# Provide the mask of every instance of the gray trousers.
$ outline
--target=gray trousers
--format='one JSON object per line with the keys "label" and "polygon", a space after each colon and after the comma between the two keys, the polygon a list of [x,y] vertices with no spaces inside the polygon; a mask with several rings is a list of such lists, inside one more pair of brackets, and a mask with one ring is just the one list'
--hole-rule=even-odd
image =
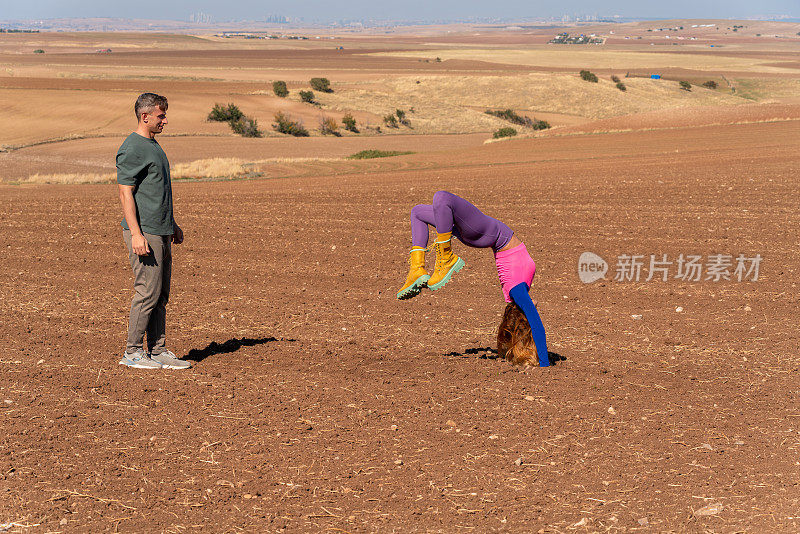
{"label": "gray trousers", "polygon": [[123,229],[123,237],[129,253],[129,259],[134,275],[134,294],[131,305],[126,352],[131,353],[143,348],[144,335],[147,334],[148,352],[159,355],[165,348],[166,305],[169,297],[172,259],[171,248],[171,236],[162,236],[144,233],[151,252],[143,257],[133,252],[131,242],[131,232]]}

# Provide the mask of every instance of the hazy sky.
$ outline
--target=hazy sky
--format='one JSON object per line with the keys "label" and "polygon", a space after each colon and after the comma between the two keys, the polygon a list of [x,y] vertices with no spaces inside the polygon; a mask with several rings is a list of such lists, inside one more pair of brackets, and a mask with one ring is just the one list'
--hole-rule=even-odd
{"label": "hazy sky", "polygon": [[375,18],[408,20],[463,19],[474,17],[520,18],[557,17],[564,15],[595,14],[605,16],[617,14],[627,17],[652,18],[740,18],[768,15],[787,15],[800,19],[800,0],[522,0],[346,0],[337,2],[329,0],[133,0],[128,2],[111,0],[32,0],[26,1],[0,0],[0,20],[75,17],[112,17],[187,20],[192,12],[205,12],[217,20],[262,20],[268,15],[273,14],[296,18],[301,16],[307,21]]}

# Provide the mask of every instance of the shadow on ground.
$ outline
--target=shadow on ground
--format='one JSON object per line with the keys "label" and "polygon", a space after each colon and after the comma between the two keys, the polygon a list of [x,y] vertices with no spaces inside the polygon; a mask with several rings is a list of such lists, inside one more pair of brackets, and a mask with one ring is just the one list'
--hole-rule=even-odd
{"label": "shadow on ground", "polygon": [[[243,347],[248,347],[260,345],[272,342],[279,341],[278,338],[272,337],[250,338],[245,337],[243,338],[232,338],[222,343],[212,342],[203,349],[191,349],[187,355],[186,359],[199,362],[211,356],[222,354],[231,353],[236,351]],[[285,340],[288,341],[295,341],[293,340]]]}
{"label": "shadow on ground", "polygon": [[[466,349],[462,352],[451,352],[446,355],[448,356],[463,357],[467,357],[471,355],[478,355],[479,358],[484,359],[497,359],[499,356],[497,350],[491,347],[475,347]],[[561,361],[566,361],[566,357],[560,354],[548,350],[548,358],[551,365],[554,365]]]}

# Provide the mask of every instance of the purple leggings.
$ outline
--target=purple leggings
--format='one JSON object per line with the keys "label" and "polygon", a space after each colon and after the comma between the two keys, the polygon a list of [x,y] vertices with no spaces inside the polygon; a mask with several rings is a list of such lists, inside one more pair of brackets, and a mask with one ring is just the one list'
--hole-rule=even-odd
{"label": "purple leggings", "polygon": [[465,199],[446,191],[439,191],[434,194],[432,205],[419,204],[413,207],[411,211],[412,239],[412,246],[427,248],[429,235],[428,225],[435,226],[438,233],[452,232],[454,236],[467,245],[476,248],[491,248],[496,252],[506,245],[513,235],[511,229],[503,223],[482,213],[479,209]]}

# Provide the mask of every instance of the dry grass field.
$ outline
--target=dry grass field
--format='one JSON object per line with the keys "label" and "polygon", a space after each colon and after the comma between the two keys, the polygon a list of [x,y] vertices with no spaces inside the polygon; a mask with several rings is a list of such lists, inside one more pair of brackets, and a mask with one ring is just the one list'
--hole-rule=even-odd
{"label": "dry grass field", "polygon": [[[0,521],[2,532],[684,532],[796,532],[800,530],[797,287],[800,270],[797,194],[800,165],[800,40],[779,37],[798,25],[754,23],[734,34],[723,27],[697,29],[698,41],[716,44],[713,52],[672,44],[659,64],[652,28],[701,20],[576,28],[606,32],[609,45],[557,53],[592,59],[600,83],[580,81],[573,63],[527,62],[554,31],[487,28],[400,29],[394,34],[292,42],[218,39],[210,36],[127,34],[0,35],[0,147]],[[159,140],[171,160],[176,216],[187,241],[174,249],[173,289],[168,308],[168,346],[196,364],[186,372],[142,372],[118,366],[131,297],[131,276],[119,226],[121,215],[114,178],[114,154],[134,125],[132,101],[144,89],[170,97],[169,124]],[[407,270],[411,208],[442,188],[460,194],[514,229],[538,264],[532,291],[547,330],[552,367],[520,369],[496,358],[495,332],[504,306],[491,253],[454,244],[468,265],[444,289],[401,302],[394,298]],[[646,280],[650,255],[676,262],[679,255],[762,257],[758,280],[674,278]],[[648,67],[682,61],[661,80],[627,77],[628,92],[617,91],[603,66],[627,53]],[[204,118],[215,102],[235,102],[265,130],[264,138],[243,138]],[[484,115],[485,108],[506,109],[550,121],[554,128],[488,144],[492,131],[509,123]],[[363,131],[333,138],[316,131],[320,114],[338,117],[355,115]],[[312,136],[295,139],[269,131],[273,113],[280,110],[304,120]],[[583,285],[576,262],[585,250],[609,261],[607,279]],[[329,76],[335,92],[318,95],[320,107],[297,101],[311,76]],[[618,257],[644,255],[640,281],[614,281]],[[377,132],[382,116],[398,108],[408,110],[409,126]],[[369,160],[347,159],[364,148],[413,153]],[[292,94],[285,101],[268,92],[273,79],[286,79]],[[696,85],[709,78],[721,83],[715,91]],[[445,61],[418,61],[432,50]],[[692,79],[692,92],[677,87],[680,79]]]}
{"label": "dry grass field", "polygon": [[[439,57],[443,60],[475,60],[501,64],[510,64],[537,67],[579,70],[585,68],[622,71],[637,69],[652,69],[657,72],[661,69],[682,69],[704,71],[779,73],[796,73],[794,69],[770,65],[771,61],[766,58],[757,58],[720,53],[688,54],[670,50],[646,51],[634,51],[614,49],[604,49],[596,46],[576,47],[565,46],[560,48],[552,46],[540,45],[530,49],[498,49],[476,48],[439,49],[411,52],[383,52],[382,55],[423,58]],[[686,45],[691,50],[699,50],[701,45]]]}
{"label": "dry grass field", "polygon": [[[556,127],[572,127],[582,122],[700,106],[729,107],[745,103],[800,100],[800,65],[797,61],[800,38],[774,38],[778,32],[793,36],[800,28],[776,22],[771,35],[763,25],[752,24],[736,34],[721,29],[691,28],[692,21],[685,21],[685,31],[674,33],[679,46],[654,46],[656,36],[646,24],[578,28],[570,31],[594,31],[623,43],[586,47],[541,44],[556,30],[497,31],[462,28],[437,35],[416,36],[406,31],[393,36],[345,35],[309,35],[309,41],[227,39],[206,35],[130,34],[0,34],[0,98],[9,103],[0,121],[0,149],[10,150],[46,142],[86,138],[123,137],[130,128],[132,99],[147,89],[168,95],[172,103],[167,134],[181,136],[234,136],[225,125],[204,120],[214,103],[235,102],[245,113],[257,119],[267,138],[280,137],[271,127],[275,113],[281,110],[304,122],[315,136],[322,115],[339,120],[344,113],[352,113],[362,127],[362,136],[374,137],[383,117],[399,108],[409,113],[409,127],[382,128],[381,137],[400,134],[442,134],[489,133],[504,125],[503,121],[483,114],[486,109],[511,109],[546,120]],[[317,94],[318,106],[301,103],[298,93],[314,75],[331,79],[334,93]],[[4,181],[37,174],[8,161]],[[292,94],[284,100],[272,94],[271,82],[285,79]],[[578,69],[596,70],[601,80],[596,85],[578,79]],[[627,92],[616,90],[610,75],[623,77]],[[685,79],[696,85],[692,91],[682,91],[676,82]],[[698,85],[705,81],[715,80],[720,86],[714,91]],[[221,153],[198,153],[196,159],[228,156]],[[663,75],[662,81],[639,77],[657,71]],[[712,33],[716,48],[704,45]],[[638,35],[646,40],[623,40]],[[112,53],[95,53],[107,47]],[[39,47],[45,54],[32,54]]]}

